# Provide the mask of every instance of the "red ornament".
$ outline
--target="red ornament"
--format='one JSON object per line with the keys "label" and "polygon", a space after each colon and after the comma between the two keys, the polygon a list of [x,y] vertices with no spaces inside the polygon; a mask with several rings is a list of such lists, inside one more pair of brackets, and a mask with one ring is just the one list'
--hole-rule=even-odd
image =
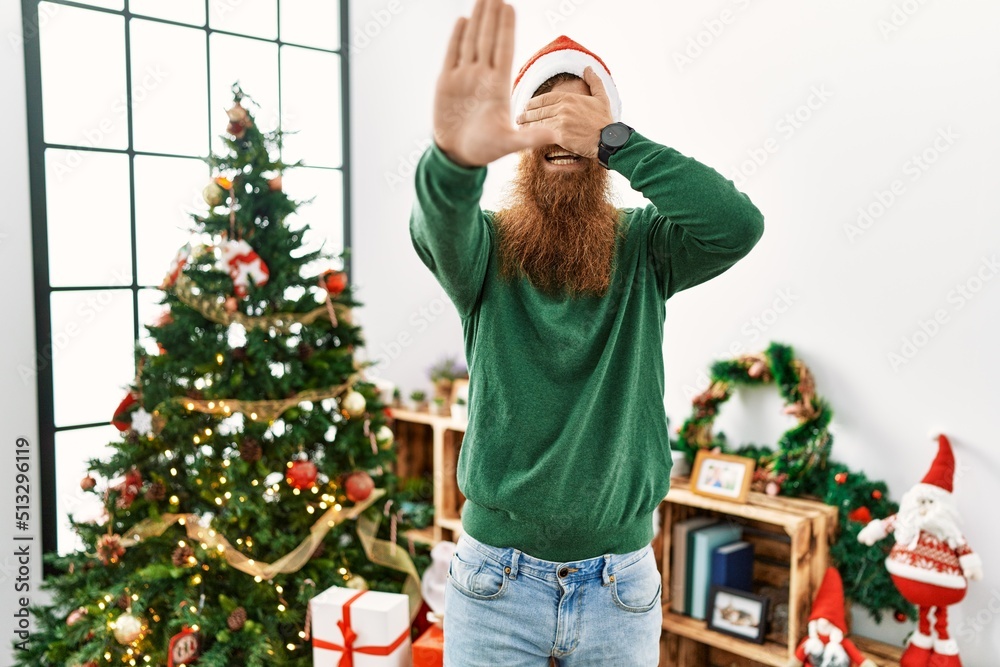
{"label": "red ornament", "polygon": [[848,474],[845,472],[840,472],[835,475],[835,481],[839,484],[844,484],[848,478]]}
{"label": "red ornament", "polygon": [[336,296],[343,292],[347,285],[347,274],[342,271],[328,271],[323,274],[324,286],[331,295]]}
{"label": "red ornament", "polygon": [[900,623],[902,623],[906,621],[908,617],[907,617],[906,613],[900,610],[896,610],[894,616],[895,620]]}
{"label": "red ornament", "polygon": [[97,555],[100,561],[105,565],[113,564],[118,562],[121,556],[125,554],[125,549],[121,542],[120,536],[116,534],[104,534],[98,540],[96,546]]}
{"label": "red ornament", "polygon": [[282,190],[282,177],[283,176],[279,175],[269,180],[268,181],[268,186],[270,191],[274,192]]}
{"label": "red ornament", "polygon": [[872,498],[876,500],[880,500],[883,496],[883,494],[880,490],[876,489],[871,494]]}
{"label": "red ornament", "polygon": [[238,308],[238,303],[235,297],[229,296],[225,299],[224,306],[226,312],[231,314],[236,312]]}
{"label": "red ornament", "polygon": [[356,471],[348,476],[344,485],[347,498],[353,502],[361,502],[368,498],[374,488],[374,482],[369,474],[363,471]]}
{"label": "red ornament", "polygon": [[119,431],[123,432],[128,431],[131,427],[131,417],[126,421],[122,419],[127,413],[138,401],[138,395],[133,391],[129,391],[127,395],[121,402],[115,410],[111,422]]}
{"label": "red ornament", "polygon": [[81,480],[80,485],[82,490],[86,491],[90,490],[94,488],[96,484],[96,480],[92,476],[88,475]]}
{"label": "red ornament", "polygon": [[310,461],[306,460],[300,460],[291,463],[288,468],[286,475],[286,482],[294,488],[301,490],[310,488],[314,485],[317,478],[318,471],[316,465]]}
{"label": "red ornament", "polygon": [[171,638],[168,648],[168,667],[174,667],[177,665],[187,664],[196,661],[200,653],[200,636],[188,626],[183,626],[181,632]]}
{"label": "red ornament", "polygon": [[861,506],[850,512],[848,515],[849,520],[859,522],[867,525],[872,519],[871,511],[865,506]]}

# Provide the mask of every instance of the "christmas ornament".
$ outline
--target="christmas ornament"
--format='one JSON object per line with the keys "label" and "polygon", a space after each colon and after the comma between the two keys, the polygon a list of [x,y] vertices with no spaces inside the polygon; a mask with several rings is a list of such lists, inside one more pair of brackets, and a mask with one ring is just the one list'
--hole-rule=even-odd
{"label": "christmas ornament", "polygon": [[286,482],[292,487],[300,490],[304,490],[310,488],[315,484],[318,472],[315,464],[307,460],[298,460],[289,464],[286,474]]}
{"label": "christmas ornament", "polygon": [[114,634],[115,638],[120,644],[125,645],[131,644],[142,636],[144,629],[142,621],[129,613],[124,613],[118,617],[114,623]]}
{"label": "christmas ornament", "polygon": [[246,240],[226,240],[219,246],[220,257],[217,263],[217,268],[222,271],[227,272],[233,282],[236,296],[241,297],[247,296],[251,278],[256,286],[262,286],[267,284],[269,277],[269,269],[260,257]]}
{"label": "christmas ornament", "polygon": [[138,402],[138,394],[134,391],[130,390],[114,411],[113,417],[111,422],[119,431],[124,432],[128,431],[131,427],[131,418],[125,420],[126,415]]}
{"label": "christmas ornament", "polygon": [[213,181],[203,189],[202,194],[204,201],[212,208],[219,206],[224,202],[227,194],[225,190],[217,183]]}
{"label": "christmas ornament", "polygon": [[[901,666],[933,664],[937,667],[961,667],[957,642],[949,636],[947,608],[965,598],[968,580],[980,580],[983,575],[981,559],[968,545],[959,527],[959,516],[953,493],[955,461],[950,441],[943,434],[938,436],[938,452],[930,469],[921,481],[903,495],[898,514],[872,521],[858,535],[859,542],[870,546],[892,534],[896,540],[885,562],[893,582],[905,599],[918,607],[919,618],[917,630],[912,635],[900,661]],[[932,635],[930,615],[933,608],[935,622]]]}
{"label": "christmas ornament", "polygon": [[224,304],[224,308],[226,312],[231,314],[236,312],[238,309],[238,300],[234,297],[230,296],[225,299]]}
{"label": "christmas ornament", "polygon": [[347,283],[347,274],[342,271],[328,271],[323,274],[323,283],[326,289],[332,296],[336,296],[340,294],[346,289]]}
{"label": "christmas ornament", "polygon": [[229,119],[229,123],[226,131],[238,140],[244,138],[246,130],[254,125],[248,111],[237,101],[231,109],[227,110],[227,115]]}
{"label": "christmas ornament", "polygon": [[146,500],[153,502],[158,502],[163,500],[166,494],[166,488],[164,484],[159,482],[155,482],[150,485],[145,494]]}
{"label": "christmas ornament", "polygon": [[894,614],[894,619],[899,623],[905,623],[908,618],[906,613],[898,609]]}
{"label": "christmas ornament", "polygon": [[97,555],[98,559],[105,565],[117,563],[120,558],[125,553],[125,549],[121,542],[121,537],[116,534],[106,534],[98,538],[96,545]]}
{"label": "christmas ornament", "polygon": [[144,436],[152,433],[152,415],[143,408],[140,407],[132,413],[131,428],[139,435]]}
{"label": "christmas ornament", "polygon": [[876,500],[880,500],[883,496],[883,495],[882,491],[876,489],[872,491],[872,498]]}
{"label": "christmas ornament", "polygon": [[88,475],[81,480],[80,485],[82,490],[86,491],[90,490],[94,488],[96,484],[96,480],[92,476]]}
{"label": "christmas ornament", "polygon": [[282,190],[282,177],[283,176],[279,175],[269,180],[268,181],[268,186],[270,191],[275,192]]}
{"label": "christmas ornament", "polygon": [[366,398],[359,392],[352,390],[341,398],[341,408],[351,417],[356,418],[362,415],[366,408]]}
{"label": "christmas ornament", "polygon": [[344,487],[347,498],[353,502],[360,502],[366,500],[369,496],[374,488],[374,482],[369,474],[363,471],[357,471],[350,474],[345,481]]}
{"label": "christmas ornament", "polygon": [[360,575],[352,573],[349,579],[345,583],[345,587],[348,588],[358,590],[368,590],[369,588],[367,581]]}
{"label": "christmas ornament", "polygon": [[805,664],[811,667],[876,667],[875,663],[864,656],[850,639],[846,638],[847,630],[844,607],[844,597],[841,577],[835,567],[828,568],[814,601],[808,624],[808,636],[799,644],[792,659],[788,660],[787,667],[800,667]]}
{"label": "christmas ornament", "polygon": [[870,510],[865,506],[861,506],[849,513],[848,518],[852,521],[867,524],[873,519]]}
{"label": "christmas ornament", "polygon": [[196,564],[196,560],[194,556],[193,548],[186,544],[178,547],[172,552],[172,561],[175,566],[180,567],[188,567]]}
{"label": "christmas ornament", "polygon": [[167,274],[161,284],[160,289],[168,289],[174,286],[183,270],[190,258],[192,250],[189,242],[181,247],[171,264]]}
{"label": "christmas ornament", "polygon": [[200,637],[194,630],[185,625],[180,632],[172,637],[168,646],[168,667],[178,667],[195,662],[200,654]]}
{"label": "christmas ornament", "polygon": [[116,501],[116,506],[121,509],[128,509],[140,492],[143,482],[141,474],[136,468],[131,468],[125,475],[123,481],[109,490],[118,492],[118,497]]}
{"label": "christmas ornament", "polygon": [[835,480],[837,484],[843,484],[847,482],[848,476],[846,472],[840,472],[835,475]]}
{"label": "christmas ornament", "polygon": [[88,614],[88,610],[84,607],[79,607],[71,612],[68,616],[66,620],[66,626],[71,627],[84,618]]}
{"label": "christmas ornament", "polygon": [[238,631],[242,629],[247,619],[247,613],[244,607],[237,607],[229,616],[227,620],[227,624],[230,630],[234,631]]}
{"label": "christmas ornament", "polygon": [[243,441],[240,445],[240,458],[249,463],[254,463],[260,460],[262,453],[262,449],[258,441],[251,437],[245,437]]}
{"label": "christmas ornament", "polygon": [[394,433],[388,425],[382,425],[376,433],[376,439],[381,449],[386,450],[390,448],[394,441]]}

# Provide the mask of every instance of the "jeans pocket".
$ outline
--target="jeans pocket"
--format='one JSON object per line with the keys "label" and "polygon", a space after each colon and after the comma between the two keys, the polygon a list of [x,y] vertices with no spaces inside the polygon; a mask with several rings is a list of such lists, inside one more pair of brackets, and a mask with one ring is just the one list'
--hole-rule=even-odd
{"label": "jeans pocket", "polygon": [[507,589],[508,582],[504,567],[498,562],[460,540],[449,564],[448,580],[458,592],[476,600],[491,600],[499,598]]}
{"label": "jeans pocket", "polygon": [[615,605],[626,611],[634,613],[643,613],[649,611],[661,603],[662,583],[662,577],[656,565],[655,558],[650,548],[644,556],[614,573],[614,578],[610,585],[612,598]]}

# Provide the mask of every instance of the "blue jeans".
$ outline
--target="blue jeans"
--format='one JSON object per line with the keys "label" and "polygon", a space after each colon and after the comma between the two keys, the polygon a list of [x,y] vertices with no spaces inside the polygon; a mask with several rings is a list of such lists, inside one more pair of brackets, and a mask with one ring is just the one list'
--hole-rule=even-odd
{"label": "blue jeans", "polygon": [[636,551],[560,563],[538,559],[513,548],[496,548],[462,533],[450,564],[445,596],[444,629],[444,667],[548,667],[552,656],[559,667],[657,667],[662,623],[662,577],[656,565],[651,544]]}

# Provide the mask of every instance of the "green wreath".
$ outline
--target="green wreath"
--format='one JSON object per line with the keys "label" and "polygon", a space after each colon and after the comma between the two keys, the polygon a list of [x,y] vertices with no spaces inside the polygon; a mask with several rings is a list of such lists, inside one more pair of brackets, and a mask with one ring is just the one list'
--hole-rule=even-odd
{"label": "green wreath", "polygon": [[[834,437],[828,430],[833,413],[828,403],[817,394],[812,374],[803,362],[795,358],[791,347],[773,341],[765,351],[716,362],[710,367],[710,387],[693,399],[693,413],[680,427],[673,449],[684,452],[691,463],[699,450],[710,449],[755,459],[756,465],[752,486],[755,490],[792,497],[809,497],[837,507],[839,511],[839,530],[830,552],[831,559],[843,575],[845,596],[867,609],[878,622],[885,611],[892,610],[897,621],[916,618],[915,610],[897,591],[884,567],[885,552],[868,548],[857,541],[857,533],[873,518],[884,518],[898,511],[898,505],[889,500],[885,482],[868,480],[863,473],[850,471],[846,466],[829,459]],[[723,433],[714,433],[714,422],[720,406],[728,400],[739,386],[762,386],[775,384],[785,403],[784,412],[794,416],[799,422],[780,436],[775,448],[752,443],[731,447]]]}

